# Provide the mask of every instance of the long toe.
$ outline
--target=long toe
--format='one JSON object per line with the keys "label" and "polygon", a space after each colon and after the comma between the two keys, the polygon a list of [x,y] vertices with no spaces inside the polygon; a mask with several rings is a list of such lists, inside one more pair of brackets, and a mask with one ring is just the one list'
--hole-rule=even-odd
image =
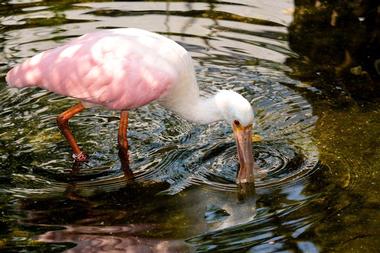
{"label": "long toe", "polygon": [[87,162],[89,158],[89,156],[83,152],[79,152],[81,153],[75,154],[72,155],[75,161],[78,162]]}

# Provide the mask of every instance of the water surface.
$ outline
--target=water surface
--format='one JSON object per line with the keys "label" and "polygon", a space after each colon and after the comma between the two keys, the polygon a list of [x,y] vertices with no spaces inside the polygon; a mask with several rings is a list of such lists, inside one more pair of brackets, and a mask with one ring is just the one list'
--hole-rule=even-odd
{"label": "water surface", "polygon": [[[298,22],[299,8],[290,1],[117,2],[93,1],[6,1],[0,5],[0,48],[0,73],[2,77],[0,87],[0,235],[0,249],[10,252],[111,252],[151,252],[214,252],[374,252],[378,247],[379,189],[378,185],[379,151],[379,105],[377,96],[367,99],[359,98],[348,88],[349,77],[322,71],[317,60],[302,50],[297,25],[308,25]],[[204,126],[190,123],[154,104],[131,111],[128,135],[132,159],[131,167],[136,177],[134,181],[125,177],[118,159],[116,142],[119,113],[92,108],[73,118],[70,122],[79,143],[91,156],[89,163],[78,166],[72,163],[70,149],[55,125],[56,115],[74,104],[74,100],[37,89],[12,90],[7,88],[3,77],[12,66],[37,53],[59,45],[86,32],[117,27],[138,27],[166,35],[189,50],[193,58],[202,95],[208,95],[219,89],[232,89],[241,93],[251,102],[255,113],[255,132],[264,138],[254,144],[254,153],[258,166],[268,175],[256,181],[256,194],[241,197],[234,182],[237,169],[236,148],[230,126],[222,122]],[[331,65],[341,66],[340,62],[331,57]]]}

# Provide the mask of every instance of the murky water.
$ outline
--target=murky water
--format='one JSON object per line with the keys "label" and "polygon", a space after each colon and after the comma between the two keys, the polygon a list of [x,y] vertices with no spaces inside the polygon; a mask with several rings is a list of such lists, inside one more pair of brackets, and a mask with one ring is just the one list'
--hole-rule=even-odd
{"label": "murky water", "polygon": [[[305,55],[288,41],[295,5],[290,1],[243,1],[165,2],[23,1],[5,1],[0,4],[0,69],[2,78],[0,85],[0,249],[9,252],[183,252],[191,251],[202,252],[375,252],[379,247],[379,185],[379,97],[360,103],[332,77],[315,70],[316,78],[310,78],[311,64],[302,60]],[[125,177],[118,159],[116,142],[119,113],[91,108],[70,121],[79,143],[91,156],[90,161],[78,167],[73,164],[68,146],[56,127],[55,116],[76,102],[38,89],[9,90],[3,77],[10,67],[39,52],[59,45],[86,32],[117,27],[137,27],[161,33],[178,42],[191,52],[196,68],[198,82],[205,96],[219,89],[232,89],[241,93],[252,103],[256,117],[254,131],[264,138],[253,145],[257,165],[268,174],[257,181],[256,195],[240,196],[234,183],[237,167],[236,149],[230,126],[222,122],[204,126],[190,123],[154,104],[130,112],[129,136],[132,159],[131,168],[137,177],[132,181]],[[330,96],[329,84],[334,87],[336,97]]]}

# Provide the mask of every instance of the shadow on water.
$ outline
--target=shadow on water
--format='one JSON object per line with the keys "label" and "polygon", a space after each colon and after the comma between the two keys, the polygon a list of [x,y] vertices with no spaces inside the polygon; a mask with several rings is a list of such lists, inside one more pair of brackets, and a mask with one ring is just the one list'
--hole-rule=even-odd
{"label": "shadow on water", "polygon": [[[69,148],[55,125],[55,116],[76,102],[41,90],[27,89],[16,91],[6,88],[2,79],[0,86],[0,251],[11,252],[180,252],[375,252],[378,248],[379,189],[378,185],[379,151],[378,68],[378,25],[375,4],[364,1],[358,6],[296,1],[294,6],[289,1],[172,2],[4,1],[0,6],[0,76],[4,77],[10,67],[39,52],[59,45],[86,32],[115,27],[140,27],[169,36],[189,50],[194,58],[198,81],[204,95],[223,89],[233,89],[241,93],[252,103],[256,115],[254,131],[264,139],[253,143],[255,160],[266,176],[256,180],[256,191],[250,186],[239,188],[234,181],[237,170],[236,148],[230,126],[220,123],[202,126],[189,123],[153,104],[131,112],[129,136],[134,177],[124,171],[118,157],[116,142],[119,113],[91,109],[74,118],[71,123],[79,142],[91,155],[90,162],[72,167]],[[355,37],[351,29],[360,31]]]}
{"label": "shadow on water", "polygon": [[[319,117],[313,135],[317,141],[320,159],[329,169],[324,171],[330,182],[326,191],[334,197],[326,198],[325,208],[331,211],[320,224],[314,224],[308,233],[322,250],[328,252],[376,252],[380,245],[375,238],[380,236],[378,223],[380,200],[378,196],[379,188],[377,181],[379,180],[379,126],[380,62],[380,20],[379,3],[371,1],[357,1],[328,3],[321,1],[295,1],[294,19],[288,28],[289,34],[289,46],[300,57],[289,57],[286,62],[294,70],[288,75],[303,82],[292,87],[305,97],[313,106],[313,112]],[[331,190],[334,184],[337,189]]]}

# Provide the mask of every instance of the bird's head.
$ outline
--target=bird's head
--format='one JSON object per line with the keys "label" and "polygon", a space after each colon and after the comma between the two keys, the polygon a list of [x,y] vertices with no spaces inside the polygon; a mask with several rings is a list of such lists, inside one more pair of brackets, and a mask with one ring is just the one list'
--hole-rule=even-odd
{"label": "bird's head", "polygon": [[236,139],[238,155],[240,166],[239,172],[237,178],[237,183],[249,183],[254,182],[254,177],[253,170],[254,164],[252,148],[252,128],[254,116],[252,107],[248,100],[236,92],[229,90],[222,90],[217,93],[214,98],[217,107],[224,120],[231,125]]}

